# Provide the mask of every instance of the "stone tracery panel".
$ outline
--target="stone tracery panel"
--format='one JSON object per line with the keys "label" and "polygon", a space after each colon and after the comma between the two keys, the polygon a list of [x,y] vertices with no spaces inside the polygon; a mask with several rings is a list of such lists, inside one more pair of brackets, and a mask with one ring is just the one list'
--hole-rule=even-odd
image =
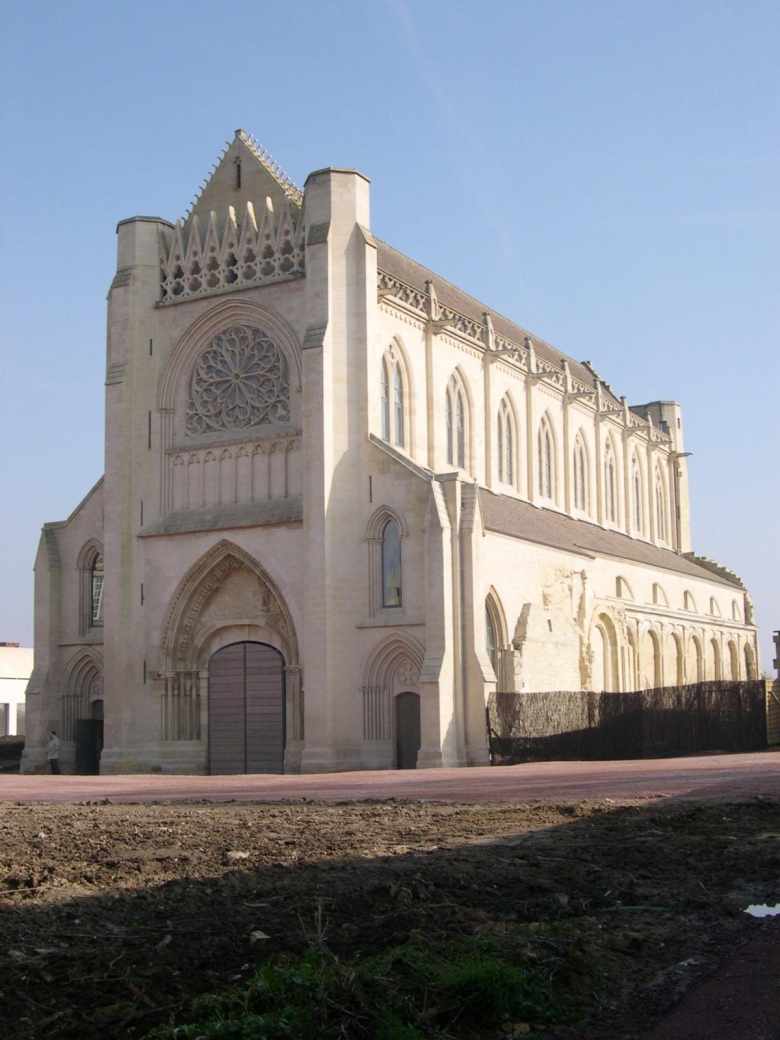
{"label": "stone tracery panel", "polygon": [[290,419],[290,383],[287,359],[268,334],[258,327],[235,324],[215,336],[197,360],[190,380],[187,405],[186,430],[188,437],[212,431],[232,431],[269,424],[287,423]]}

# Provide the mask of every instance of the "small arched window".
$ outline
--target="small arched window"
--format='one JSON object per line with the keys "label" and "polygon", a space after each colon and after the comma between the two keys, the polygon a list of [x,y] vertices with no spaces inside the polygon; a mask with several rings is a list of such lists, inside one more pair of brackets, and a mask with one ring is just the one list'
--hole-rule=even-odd
{"label": "small arched window", "polygon": [[486,653],[493,667],[495,674],[498,675],[497,639],[494,622],[489,608],[486,604],[485,614],[486,634]]}
{"label": "small arched window", "polygon": [[584,512],[588,512],[587,475],[587,463],[584,444],[579,433],[575,441],[573,464],[574,486],[574,504],[575,508]]}
{"label": "small arched window", "polygon": [[395,444],[399,446],[404,446],[404,397],[403,378],[400,365],[396,364],[395,368],[394,383],[394,436]]}
{"label": "small arched window", "polygon": [[382,439],[386,441],[390,441],[390,414],[389,391],[389,377],[386,359],[383,358],[381,368],[381,401]]}
{"label": "small arched window", "polygon": [[555,463],[554,442],[548,417],[544,416],[541,421],[538,432],[537,449],[538,483],[539,496],[552,500],[555,496]]}
{"label": "small arched window", "polygon": [[605,454],[605,507],[607,520],[613,523],[617,523],[617,498],[616,475],[616,465],[614,452],[611,440],[608,440],[606,445]]}
{"label": "small arched window", "polygon": [[382,572],[382,607],[400,607],[402,603],[402,580],[401,542],[399,527],[395,520],[389,519],[382,530],[381,552]]}
{"label": "small arched window", "polygon": [[448,392],[446,396],[446,434],[447,456],[447,464],[454,464],[453,437],[453,404],[451,394]]}
{"label": "small arched window", "polygon": [[103,596],[104,566],[102,554],[97,553],[93,561],[90,571],[91,611],[91,627],[103,627]]}
{"label": "small arched window", "polygon": [[515,439],[514,426],[511,407],[505,398],[500,405],[497,417],[497,446],[498,480],[510,485],[514,485],[515,479]]}
{"label": "small arched window", "polygon": [[456,394],[456,444],[457,464],[460,468],[464,468],[465,462],[465,450],[464,405],[462,391],[458,390]]}
{"label": "small arched window", "polygon": [[642,502],[641,471],[637,457],[634,455],[632,462],[632,487],[634,523],[635,532],[641,534],[643,531],[643,513]]}
{"label": "small arched window", "polygon": [[656,525],[657,540],[666,541],[666,506],[663,482],[660,471],[656,470],[655,491]]}
{"label": "small arched window", "polygon": [[406,441],[406,408],[407,404],[406,375],[402,361],[391,345],[382,359],[381,370],[381,421],[382,439],[404,448]]}
{"label": "small arched window", "polygon": [[503,445],[504,439],[504,431],[501,413],[499,412],[497,423],[497,461],[498,479],[501,483],[503,481],[504,465]]}
{"label": "small arched window", "polygon": [[447,463],[465,470],[466,466],[467,416],[465,394],[463,387],[457,376],[453,374],[450,379],[447,386],[445,406],[446,412],[446,433]]}

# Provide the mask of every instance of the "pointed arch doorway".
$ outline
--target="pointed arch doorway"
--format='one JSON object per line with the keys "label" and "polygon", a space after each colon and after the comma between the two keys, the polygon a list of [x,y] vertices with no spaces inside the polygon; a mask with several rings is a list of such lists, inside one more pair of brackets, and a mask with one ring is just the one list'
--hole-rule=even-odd
{"label": "pointed arch doorway", "polygon": [[208,748],[208,770],[211,775],[224,775],[246,773],[283,773],[286,738],[285,699],[285,661],[280,651],[265,643],[249,641],[231,643],[216,652],[209,659]]}

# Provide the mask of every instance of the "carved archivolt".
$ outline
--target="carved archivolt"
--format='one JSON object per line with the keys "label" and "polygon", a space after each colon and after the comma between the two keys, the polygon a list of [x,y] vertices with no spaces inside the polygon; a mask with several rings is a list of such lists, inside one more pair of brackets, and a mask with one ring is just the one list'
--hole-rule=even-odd
{"label": "carved archivolt", "polygon": [[258,327],[234,325],[214,337],[196,361],[189,388],[186,429],[188,435],[198,435],[212,430],[229,431],[265,424],[289,422],[290,417],[290,387],[287,360],[270,337]]}
{"label": "carved archivolt", "polygon": [[[169,609],[163,633],[161,649],[161,672],[197,667],[198,635],[200,624],[212,598],[229,578],[237,572],[245,574],[247,579],[243,584],[251,589],[246,602],[235,603],[236,615],[235,620],[250,620],[256,624],[262,625],[276,633],[285,650],[285,657],[287,666],[296,666],[298,662],[297,638],[289,611],[274,582],[257,561],[237,546],[225,540],[219,543],[197,563],[180,585]],[[222,621],[229,624],[230,618],[226,617]]]}
{"label": "carved archivolt", "polygon": [[392,735],[392,696],[418,684],[425,655],[424,647],[416,639],[404,633],[390,636],[380,642],[371,653],[364,669],[364,683],[362,687],[363,709],[363,735],[365,740],[390,740]]}
{"label": "carved archivolt", "polygon": [[79,650],[69,662],[62,676],[61,696],[62,718],[60,736],[65,740],[75,740],[75,720],[91,717],[91,702],[103,698],[103,660],[98,651],[93,648]]}

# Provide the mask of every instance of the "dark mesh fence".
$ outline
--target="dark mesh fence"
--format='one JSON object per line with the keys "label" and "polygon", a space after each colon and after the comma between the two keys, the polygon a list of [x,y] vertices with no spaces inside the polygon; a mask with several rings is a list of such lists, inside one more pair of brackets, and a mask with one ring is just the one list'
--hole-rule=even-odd
{"label": "dark mesh fence", "polygon": [[491,760],[496,765],[536,760],[575,759],[625,759],[687,754],[704,751],[749,751],[767,747],[766,684],[761,681],[718,681],[632,692],[592,692],[586,691],[491,693],[488,706],[488,723]]}

